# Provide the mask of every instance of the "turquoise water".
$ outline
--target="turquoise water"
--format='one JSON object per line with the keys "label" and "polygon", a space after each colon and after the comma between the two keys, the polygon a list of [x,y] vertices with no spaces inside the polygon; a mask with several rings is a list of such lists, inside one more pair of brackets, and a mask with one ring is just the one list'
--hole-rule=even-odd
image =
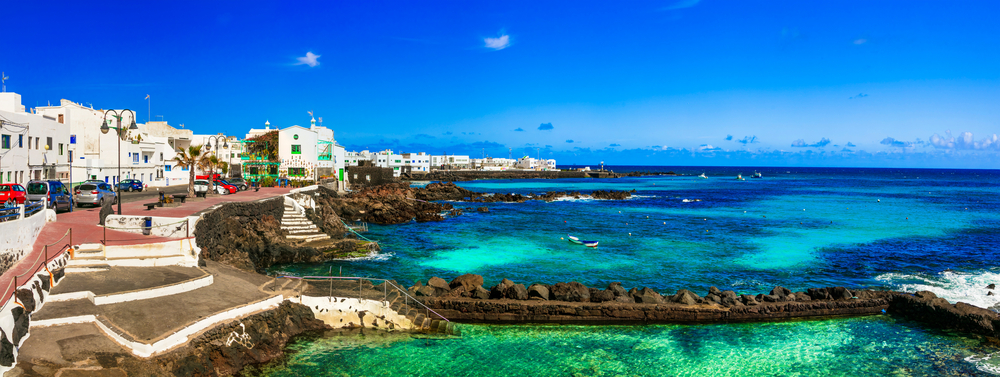
{"label": "turquoise water", "polygon": [[[372,258],[328,263],[275,266],[274,270],[294,274],[322,274],[343,269],[344,275],[394,278],[407,285],[434,276],[449,279],[468,272],[484,275],[487,288],[505,277],[524,284],[575,281],[599,288],[617,280],[627,287],[648,286],[668,295],[683,287],[704,295],[710,285],[749,294],[765,293],[778,284],[795,290],[835,285],[915,291],[929,289],[953,302],[964,301],[986,308],[998,309],[998,296],[986,296],[985,285],[1000,282],[999,256],[995,246],[1000,244],[1000,197],[997,190],[1000,171],[838,169],[765,169],[763,179],[733,180],[737,172],[749,176],[753,169],[725,168],[674,169],[689,176],[609,179],[476,181],[459,183],[472,191],[534,193],[547,191],[636,190],[636,197],[623,201],[568,200],[555,202],[489,203],[490,213],[471,212],[436,223],[411,223],[393,226],[372,226],[368,237],[382,241],[383,254]],[[514,347],[513,342],[541,331],[555,331],[581,341],[615,343],[618,335],[662,337],[687,327],[583,327],[566,327],[564,334],[550,327],[485,327],[471,327],[461,339],[434,343],[433,348],[497,333],[508,334],[504,341],[494,337],[498,347]],[[912,328],[881,319],[870,325],[886,330],[871,335],[859,334],[855,322],[829,321],[700,327],[708,346],[700,349],[710,354],[736,329],[770,329],[784,335],[811,338],[815,328],[826,326],[855,334],[850,342],[881,339],[891,343],[896,330]],[[961,347],[969,339],[928,336],[910,339],[912,347]],[[565,241],[567,234],[600,241],[598,249],[588,249]],[[785,349],[761,334],[759,347]],[[915,358],[903,365],[919,369],[933,363]],[[857,368],[879,368],[884,362],[871,360]],[[781,373],[762,370],[758,374],[794,374],[787,364]],[[452,203],[460,208],[482,204]],[[704,171],[710,179],[695,178]],[[688,373],[681,367],[672,374]]]}
{"label": "turquoise water", "polygon": [[263,371],[266,376],[676,376],[962,376],[986,374],[1000,366],[996,359],[985,359],[999,350],[962,337],[930,332],[908,323],[881,316],[861,318],[754,324],[615,326],[461,325],[462,337],[432,339],[374,333],[348,337],[338,336],[302,339],[291,345],[286,360]]}

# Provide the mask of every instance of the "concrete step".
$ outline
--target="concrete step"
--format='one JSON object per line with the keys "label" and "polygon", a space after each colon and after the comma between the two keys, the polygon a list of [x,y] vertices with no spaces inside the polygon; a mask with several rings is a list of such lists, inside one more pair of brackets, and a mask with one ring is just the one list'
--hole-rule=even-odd
{"label": "concrete step", "polygon": [[283,225],[282,224],[281,229],[290,230],[294,230],[313,229],[317,229],[317,225],[316,227],[315,224],[309,224],[307,225]]}
{"label": "concrete step", "polygon": [[103,245],[99,243],[89,243],[85,244],[81,244],[76,246],[76,253],[103,253],[104,249]]}
{"label": "concrete step", "polygon": [[324,235],[309,235],[305,236],[299,235],[290,235],[286,237],[286,238],[290,239],[308,241],[323,240],[331,238],[327,235],[323,234]]}
{"label": "concrete step", "polygon": [[324,234],[316,228],[304,229],[288,229],[282,228],[285,230],[291,235],[294,234],[298,235],[299,234]]}

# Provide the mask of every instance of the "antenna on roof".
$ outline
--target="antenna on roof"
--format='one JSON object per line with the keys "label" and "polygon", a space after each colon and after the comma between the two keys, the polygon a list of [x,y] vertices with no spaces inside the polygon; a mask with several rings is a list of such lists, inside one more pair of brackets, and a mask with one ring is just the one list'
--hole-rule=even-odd
{"label": "antenna on roof", "polygon": [[5,92],[6,92],[5,81],[10,78],[4,74],[6,73],[4,72],[0,72],[0,78],[2,78],[2,91]]}

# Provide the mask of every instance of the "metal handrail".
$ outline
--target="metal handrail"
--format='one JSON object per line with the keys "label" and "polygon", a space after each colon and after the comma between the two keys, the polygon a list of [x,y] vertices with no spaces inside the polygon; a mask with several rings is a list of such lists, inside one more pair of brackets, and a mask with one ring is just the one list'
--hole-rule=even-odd
{"label": "metal handrail", "polygon": [[451,322],[447,318],[428,307],[420,301],[408,294],[408,292],[390,281],[386,279],[358,277],[345,277],[323,276],[305,276],[301,277],[285,275],[278,278],[311,279],[329,279],[352,280],[361,280],[380,281],[388,284],[411,300],[419,304],[428,312],[434,314],[447,322]]}
{"label": "metal handrail", "polygon": [[[59,243],[69,235],[70,239],[70,243],[64,244],[56,254],[56,257],[72,245],[72,228],[70,228],[57,242],[49,245],[44,245],[45,253],[40,253],[35,260],[30,263],[31,267],[23,273],[14,276],[8,284],[4,291],[2,298],[0,301],[0,306],[6,305],[6,304],[12,296],[16,300],[16,291],[18,286],[17,282],[18,278],[31,274],[31,275],[35,274],[43,268],[41,267],[47,268],[47,263],[52,260],[48,257],[47,248]],[[38,264],[39,259],[44,256],[45,259],[44,263]],[[7,292],[11,292],[9,297]],[[11,289],[12,285],[14,289]]]}

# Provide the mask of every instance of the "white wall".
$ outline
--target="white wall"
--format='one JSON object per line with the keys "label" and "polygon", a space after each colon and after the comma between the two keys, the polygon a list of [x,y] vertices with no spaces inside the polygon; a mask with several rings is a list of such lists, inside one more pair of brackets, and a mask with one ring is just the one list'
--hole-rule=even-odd
{"label": "white wall", "polygon": [[[47,210],[44,210],[32,216],[4,222],[0,222],[0,274],[6,271],[12,266],[22,259],[27,253],[31,251],[36,240],[46,221]],[[23,205],[21,214],[23,214]]]}

